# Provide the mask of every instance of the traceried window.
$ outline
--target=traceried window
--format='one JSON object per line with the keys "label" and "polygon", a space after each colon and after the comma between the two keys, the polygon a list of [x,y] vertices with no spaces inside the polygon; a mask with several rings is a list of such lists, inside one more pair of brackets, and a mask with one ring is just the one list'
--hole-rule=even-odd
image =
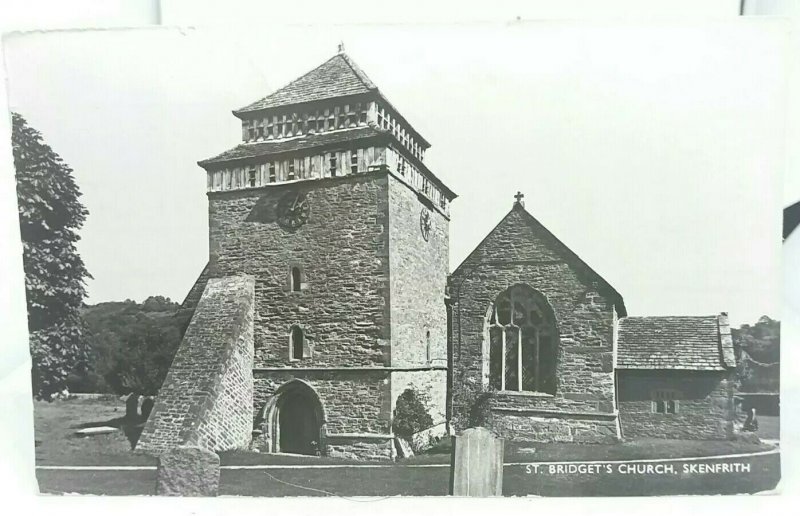
{"label": "traceried window", "polygon": [[657,390],[652,392],[652,412],[662,414],[678,414],[678,402],[677,400],[678,396],[676,392],[672,390]]}
{"label": "traceried window", "polygon": [[553,313],[545,298],[529,287],[522,285],[515,285],[499,295],[490,308],[488,319],[488,340],[489,383],[492,388],[502,391],[526,391],[550,394],[555,394],[556,388],[555,374],[557,353],[558,335]]}

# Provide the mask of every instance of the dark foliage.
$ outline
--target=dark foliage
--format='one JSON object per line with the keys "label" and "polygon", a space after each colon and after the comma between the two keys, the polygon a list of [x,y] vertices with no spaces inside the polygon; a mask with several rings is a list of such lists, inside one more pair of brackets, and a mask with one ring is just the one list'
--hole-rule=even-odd
{"label": "dark foliage", "polygon": [[83,344],[85,330],[79,312],[86,294],[85,279],[90,277],[75,247],[79,237],[77,232],[82,226],[88,213],[79,200],[81,194],[72,175],[72,169],[43,141],[40,133],[29,126],[21,115],[12,113],[12,146],[16,175],[20,228],[23,251],[30,344],[33,366],[32,374],[34,394],[39,398],[48,399],[65,389],[68,373],[85,369],[86,359]]}
{"label": "dark foliage", "polygon": [[780,322],[763,315],[755,325],[743,325],[738,329],[732,329],[732,333],[737,362],[737,380],[739,392],[779,392],[780,378]]}
{"label": "dark foliage", "polygon": [[425,408],[421,395],[412,389],[407,389],[398,397],[393,416],[393,423],[392,428],[395,434],[406,439],[410,439],[413,434],[431,427],[434,424],[432,418]]}
{"label": "dark foliage", "polygon": [[83,392],[111,392],[119,394],[135,393],[145,395],[155,395],[162,384],[187,325],[186,317],[176,315],[179,305],[161,296],[149,297],[141,304],[131,301],[101,303],[84,309],[83,316],[89,329],[89,374],[71,376],[71,390]]}

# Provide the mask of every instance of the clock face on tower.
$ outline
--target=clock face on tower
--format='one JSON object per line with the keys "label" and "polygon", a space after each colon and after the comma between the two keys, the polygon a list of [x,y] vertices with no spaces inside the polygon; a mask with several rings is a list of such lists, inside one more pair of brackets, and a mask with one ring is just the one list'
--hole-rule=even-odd
{"label": "clock face on tower", "polygon": [[423,208],[420,213],[420,229],[422,236],[425,241],[428,241],[432,224],[430,213],[427,209]]}
{"label": "clock face on tower", "polygon": [[285,194],[279,201],[277,207],[278,224],[285,229],[290,230],[295,230],[301,226],[307,221],[310,211],[310,205],[306,194],[301,192],[291,191]]}

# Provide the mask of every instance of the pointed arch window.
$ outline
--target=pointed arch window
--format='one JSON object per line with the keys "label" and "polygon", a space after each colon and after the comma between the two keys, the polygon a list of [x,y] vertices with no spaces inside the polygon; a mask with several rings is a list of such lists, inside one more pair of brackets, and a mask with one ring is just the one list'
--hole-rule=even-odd
{"label": "pointed arch window", "polygon": [[555,375],[558,335],[553,314],[545,299],[531,288],[521,285],[517,285],[501,293],[490,307],[488,319],[488,355],[489,383],[492,388],[501,391],[525,391],[555,394],[556,386]]}

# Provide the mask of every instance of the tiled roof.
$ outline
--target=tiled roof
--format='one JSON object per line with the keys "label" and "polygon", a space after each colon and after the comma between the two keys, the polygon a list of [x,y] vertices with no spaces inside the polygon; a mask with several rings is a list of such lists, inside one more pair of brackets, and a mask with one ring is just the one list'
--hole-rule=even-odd
{"label": "tiled roof", "polygon": [[345,53],[339,53],[321,65],[262,99],[235,111],[235,113],[243,113],[292,104],[316,101],[331,98],[365,93],[377,89],[375,85],[357,65]]}
{"label": "tiled roof", "polygon": [[619,320],[618,331],[618,347],[617,368],[622,369],[721,370],[735,366],[733,347],[727,315],[723,314],[716,316],[670,316],[648,317],[627,317]]}
{"label": "tiled roof", "polygon": [[241,144],[216,156],[197,162],[202,166],[242,159],[264,156],[335,144],[353,140],[388,134],[386,131],[372,126],[322,133],[306,135],[296,138],[280,140]]}

